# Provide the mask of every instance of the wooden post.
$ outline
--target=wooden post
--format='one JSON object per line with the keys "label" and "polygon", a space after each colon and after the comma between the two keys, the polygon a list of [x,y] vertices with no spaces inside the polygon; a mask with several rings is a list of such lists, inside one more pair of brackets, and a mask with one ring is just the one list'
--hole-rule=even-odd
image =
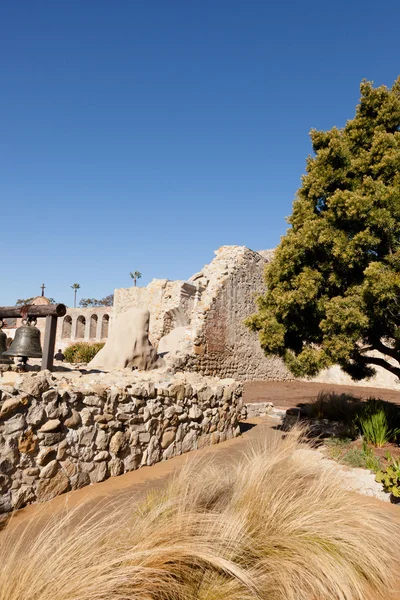
{"label": "wooden post", "polygon": [[57,316],[49,315],[46,318],[46,323],[44,339],[43,350],[42,364],[41,366],[42,370],[47,369],[52,371],[54,358],[56,336],[57,324]]}

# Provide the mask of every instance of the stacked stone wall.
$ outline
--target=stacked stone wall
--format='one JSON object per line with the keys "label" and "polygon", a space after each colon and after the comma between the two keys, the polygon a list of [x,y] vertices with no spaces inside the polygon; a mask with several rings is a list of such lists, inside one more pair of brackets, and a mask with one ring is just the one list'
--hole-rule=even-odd
{"label": "stacked stone wall", "polygon": [[231,379],[223,381],[191,375],[132,377],[107,385],[91,382],[58,380],[48,372],[43,373],[18,376],[14,385],[0,385],[0,512],[4,513],[32,502],[42,502],[63,493],[172,457],[206,445],[220,442],[239,434],[238,424],[242,405],[242,387]]}

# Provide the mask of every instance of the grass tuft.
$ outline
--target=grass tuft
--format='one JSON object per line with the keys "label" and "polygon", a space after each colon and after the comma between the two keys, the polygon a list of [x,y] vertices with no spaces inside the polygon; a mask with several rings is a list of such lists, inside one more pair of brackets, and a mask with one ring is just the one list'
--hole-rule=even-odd
{"label": "grass tuft", "polygon": [[89,511],[87,506],[54,517],[44,528],[36,518],[25,527],[9,527],[0,535],[0,600],[305,600],[375,600],[386,597],[391,588],[400,540],[400,526],[367,499],[344,491],[340,486],[337,471],[319,465],[310,452],[303,453],[298,432],[291,432],[282,440],[256,449],[231,464],[190,463],[163,492],[154,492],[141,502],[96,507]]}

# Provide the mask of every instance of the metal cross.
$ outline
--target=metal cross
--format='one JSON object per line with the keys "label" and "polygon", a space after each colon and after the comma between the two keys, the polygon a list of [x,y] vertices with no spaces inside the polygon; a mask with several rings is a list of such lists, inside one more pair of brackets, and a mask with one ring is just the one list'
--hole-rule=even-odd
{"label": "metal cross", "polygon": [[42,290],[42,297],[44,297],[44,291],[46,286],[44,285],[46,284],[42,284],[41,288]]}

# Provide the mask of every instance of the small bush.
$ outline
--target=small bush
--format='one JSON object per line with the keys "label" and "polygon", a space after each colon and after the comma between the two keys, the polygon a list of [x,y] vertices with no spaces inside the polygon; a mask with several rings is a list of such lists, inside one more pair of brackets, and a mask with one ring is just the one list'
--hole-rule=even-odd
{"label": "small bush", "polygon": [[100,350],[104,347],[104,343],[94,343],[80,342],[70,345],[64,352],[65,360],[70,363],[89,363]]}
{"label": "small bush", "polygon": [[356,416],[355,422],[358,427],[363,438],[369,443],[377,447],[381,447],[393,440],[400,434],[400,422],[399,410],[397,406],[379,399],[370,399],[361,405]]}
{"label": "small bush", "polygon": [[391,493],[394,498],[400,498],[400,460],[397,461],[392,459],[391,464],[389,464],[385,470],[378,471],[376,475],[376,481],[382,484],[385,491]]}
{"label": "small bush", "polygon": [[369,470],[375,473],[379,471],[382,467],[379,457],[375,456],[371,448],[370,449],[364,440],[362,448],[358,448],[354,447],[349,450],[341,457],[340,461],[344,464],[351,467],[356,468],[364,468]]}

